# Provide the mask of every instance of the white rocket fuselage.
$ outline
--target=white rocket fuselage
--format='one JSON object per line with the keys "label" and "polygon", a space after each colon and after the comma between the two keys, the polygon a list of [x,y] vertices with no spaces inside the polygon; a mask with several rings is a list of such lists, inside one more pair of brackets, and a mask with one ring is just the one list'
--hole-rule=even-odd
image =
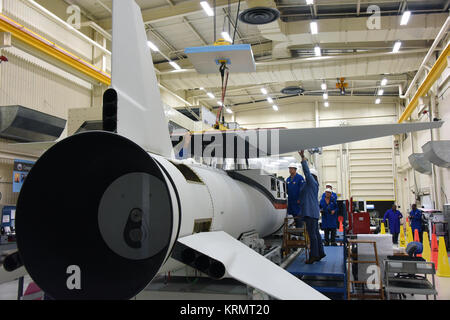
{"label": "white rocket fuselage", "polygon": [[[176,234],[179,226],[179,238],[193,234],[196,222],[211,221],[210,231],[224,231],[237,239],[243,234],[252,231],[257,232],[262,238],[271,234],[282,228],[287,209],[278,207],[272,200],[255,187],[243,182],[231,178],[225,171],[205,166],[171,160],[155,155],[151,155],[162,169],[171,193],[172,203],[172,208],[181,208],[181,215],[177,216],[178,212],[174,210],[174,217],[173,234]],[[201,182],[188,181],[174,163],[186,165],[190,169],[200,178]],[[185,265],[173,259],[169,259],[162,267],[159,273],[175,270]],[[174,184],[177,191],[178,197],[174,189]],[[176,239],[172,240],[173,245]]]}

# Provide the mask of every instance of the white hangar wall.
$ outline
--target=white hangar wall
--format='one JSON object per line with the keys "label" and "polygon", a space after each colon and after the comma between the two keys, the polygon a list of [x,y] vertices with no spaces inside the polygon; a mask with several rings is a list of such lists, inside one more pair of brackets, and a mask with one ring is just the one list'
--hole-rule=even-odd
{"label": "white hangar wall", "polygon": [[[335,188],[336,192],[341,195],[341,199],[348,199],[352,196],[358,200],[395,201],[397,196],[395,190],[395,164],[393,137],[376,139],[323,148],[323,155],[318,157],[317,165],[320,174],[321,193],[327,183],[331,183]],[[386,98],[384,104],[374,105],[374,99],[362,97],[342,98],[330,97],[330,108],[325,108],[322,100],[312,101],[316,98],[304,98],[285,99],[289,102],[278,101],[279,112],[273,111],[271,107],[255,106],[248,105],[234,109],[236,113],[228,120],[237,122],[244,128],[274,128],[278,127],[297,128],[326,127],[345,125],[361,125],[395,123],[397,116],[397,99]],[[288,177],[288,169],[277,172],[281,176]]]}

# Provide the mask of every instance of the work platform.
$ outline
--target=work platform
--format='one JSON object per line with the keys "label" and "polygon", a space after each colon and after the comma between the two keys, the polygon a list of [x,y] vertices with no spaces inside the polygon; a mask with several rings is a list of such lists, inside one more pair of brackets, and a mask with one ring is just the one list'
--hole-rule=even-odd
{"label": "work platform", "polygon": [[320,292],[325,294],[329,293],[342,295],[345,300],[347,293],[346,283],[347,279],[344,246],[339,246],[335,247],[331,246],[324,247],[326,256],[320,261],[313,264],[305,264],[306,255],[300,255],[288,266],[286,270],[299,278]]}

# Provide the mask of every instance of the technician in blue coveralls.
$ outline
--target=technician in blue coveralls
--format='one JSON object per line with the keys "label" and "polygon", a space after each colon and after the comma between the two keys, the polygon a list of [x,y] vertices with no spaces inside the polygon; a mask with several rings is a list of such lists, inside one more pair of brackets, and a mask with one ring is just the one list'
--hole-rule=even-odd
{"label": "technician in blue coveralls", "polygon": [[[325,247],[330,245],[335,246],[337,245],[336,240],[336,232],[338,227],[337,212],[338,209],[336,200],[332,196],[332,189],[327,189],[323,197],[320,202],[319,206],[322,213],[322,228],[325,234]],[[330,234],[331,236],[331,242],[330,239]]]}
{"label": "technician in blue coveralls", "polygon": [[302,225],[302,220],[300,215],[301,211],[300,204],[300,193],[305,185],[305,180],[301,175],[297,173],[297,165],[293,163],[289,165],[289,171],[290,175],[286,181],[287,185],[288,199],[288,205],[287,214],[291,215],[295,218],[296,227],[301,229]]}
{"label": "technician in blue coveralls", "polygon": [[403,218],[401,212],[397,210],[397,205],[393,204],[391,209],[387,210],[385,214],[383,219],[383,223],[385,223],[387,218],[389,222],[389,230],[390,232],[393,236],[393,242],[394,244],[398,244],[398,240],[400,229],[400,219]]}
{"label": "technician in blue coveralls", "polygon": [[422,211],[418,209],[416,204],[413,204],[412,207],[412,211],[411,211],[409,216],[411,223],[412,234],[414,235],[416,229],[417,229],[419,234],[420,239],[421,243],[423,241],[422,236]]}
{"label": "technician in blue coveralls", "polygon": [[[332,191],[334,190],[333,189],[332,185],[328,184],[327,184],[325,189],[331,189],[331,197],[337,204],[337,198],[338,198],[336,193]],[[326,195],[325,191],[322,196],[322,199],[324,199]]]}
{"label": "technician in blue coveralls", "polygon": [[308,168],[308,164],[304,155],[304,151],[303,150],[299,152],[302,159],[302,166],[305,177],[305,185],[302,189],[300,196],[301,215],[305,222],[310,241],[310,245],[311,251],[309,259],[304,263],[311,264],[320,260],[326,256],[319,231],[318,221],[320,216],[320,212],[318,200],[319,193],[319,185],[317,175],[317,171]]}

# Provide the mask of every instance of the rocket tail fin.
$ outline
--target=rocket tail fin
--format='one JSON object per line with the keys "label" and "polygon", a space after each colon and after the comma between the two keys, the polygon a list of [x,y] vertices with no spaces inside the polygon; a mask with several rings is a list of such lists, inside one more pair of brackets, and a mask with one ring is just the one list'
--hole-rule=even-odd
{"label": "rocket tail fin", "polygon": [[117,103],[118,107],[117,120],[117,130],[119,134],[128,138],[139,145],[147,151],[167,157],[172,157],[172,149],[167,121],[164,112],[150,50],[147,44],[147,39],[141,11],[135,0],[113,0],[113,7],[112,80],[112,87],[117,93]]}
{"label": "rocket tail fin", "polygon": [[277,299],[284,300],[328,300],[328,298],[264,257],[224,232],[221,231],[217,232],[209,232],[201,233],[181,238],[177,241],[181,246],[181,251],[174,250],[174,258],[216,278],[221,278],[228,275]]}

